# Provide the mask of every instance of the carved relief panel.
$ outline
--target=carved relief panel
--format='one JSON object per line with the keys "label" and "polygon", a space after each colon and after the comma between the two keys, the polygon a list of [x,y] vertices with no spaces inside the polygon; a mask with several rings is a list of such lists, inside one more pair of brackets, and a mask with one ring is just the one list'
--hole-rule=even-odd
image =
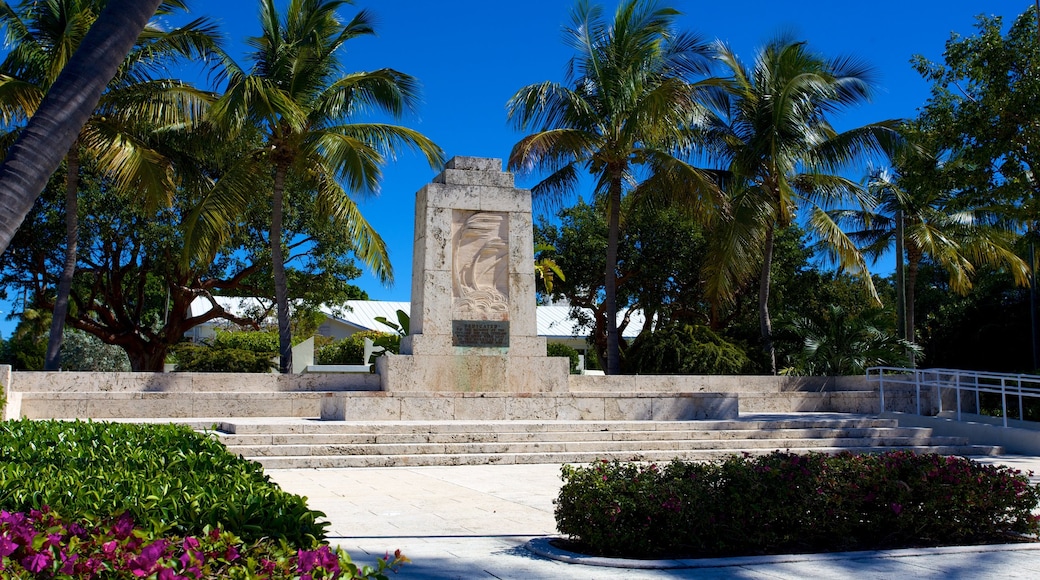
{"label": "carved relief panel", "polygon": [[509,215],[505,212],[489,212],[455,210],[453,214],[452,235],[453,320],[508,320],[509,304],[508,264],[509,250]]}

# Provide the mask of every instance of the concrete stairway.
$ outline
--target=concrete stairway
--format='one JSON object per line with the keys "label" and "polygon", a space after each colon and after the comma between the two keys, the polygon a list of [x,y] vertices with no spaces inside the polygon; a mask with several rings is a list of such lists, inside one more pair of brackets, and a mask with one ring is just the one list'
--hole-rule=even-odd
{"label": "concrete stairway", "polygon": [[610,459],[666,462],[674,458],[693,460],[713,459],[737,453],[763,454],[778,449],[804,453],[872,452],[900,449],[958,455],[985,455],[1002,453],[1000,447],[969,445],[964,438],[933,436],[930,429],[898,427],[895,420],[831,414],[805,417],[768,415],[750,415],[739,420],[717,421],[476,421],[420,422],[220,421],[215,433],[229,450],[270,468],[318,468],[468,465],[478,464],[581,463]]}

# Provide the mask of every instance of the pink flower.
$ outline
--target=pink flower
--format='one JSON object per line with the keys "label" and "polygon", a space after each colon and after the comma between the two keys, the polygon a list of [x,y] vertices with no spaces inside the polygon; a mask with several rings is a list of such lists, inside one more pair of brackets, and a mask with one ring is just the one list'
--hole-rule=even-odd
{"label": "pink flower", "polygon": [[127,512],[123,512],[119,517],[112,530],[114,536],[120,540],[125,539],[130,536],[134,526],[134,522],[132,516]]}
{"label": "pink flower", "polygon": [[19,545],[10,539],[5,535],[0,535],[0,557],[8,556],[18,549]]}
{"label": "pink flower", "polygon": [[39,573],[50,566],[52,559],[51,555],[47,552],[38,552],[38,553],[25,557],[21,562],[22,566],[27,570],[35,574]]}

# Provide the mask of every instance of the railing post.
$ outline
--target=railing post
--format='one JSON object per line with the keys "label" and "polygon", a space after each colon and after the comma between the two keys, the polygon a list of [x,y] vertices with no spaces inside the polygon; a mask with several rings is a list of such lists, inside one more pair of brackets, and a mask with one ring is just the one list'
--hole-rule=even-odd
{"label": "railing post", "polygon": [[1000,383],[1001,389],[1002,414],[1003,416],[1003,426],[1006,427],[1008,426],[1007,408],[1006,399],[1006,385],[1004,380],[1002,379]]}
{"label": "railing post", "polygon": [[921,388],[919,376],[915,369],[915,385],[916,409],[916,413],[919,417],[921,414]]}
{"label": "railing post", "polygon": [[880,413],[884,413],[885,411],[884,381],[884,371],[879,369],[879,395]]}
{"label": "railing post", "polygon": [[957,406],[957,421],[962,421],[961,413],[961,409],[962,405],[961,400],[960,375],[959,372],[954,372],[954,379],[955,391]]}
{"label": "railing post", "polygon": [[1019,415],[1018,419],[1021,421],[1025,421],[1024,413],[1024,409],[1022,391],[1022,380],[1020,377],[1017,381],[1018,403],[1019,411]]}

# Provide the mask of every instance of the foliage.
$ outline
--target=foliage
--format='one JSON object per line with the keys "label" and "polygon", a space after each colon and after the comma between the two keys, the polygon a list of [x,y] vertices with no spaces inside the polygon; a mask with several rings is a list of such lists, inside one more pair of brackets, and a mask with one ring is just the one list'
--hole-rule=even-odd
{"label": "foliage", "polygon": [[365,578],[375,580],[387,580],[386,571],[394,571],[408,560],[398,552],[377,560],[375,567],[368,566],[358,567],[342,549],[315,542],[312,546],[297,548],[269,539],[246,543],[231,532],[215,527],[196,535],[180,536],[137,526],[128,513],[98,522],[66,520],[47,507],[27,513],[0,511],[0,578],[22,578],[32,574],[34,578],[119,579],[131,580],[147,577],[163,580],[264,578],[269,580],[307,577],[337,579]]}
{"label": "foliage", "polygon": [[780,374],[814,376],[863,375],[868,367],[879,366],[905,367],[910,365],[910,354],[921,355],[921,350],[919,346],[896,335],[896,330],[887,318],[887,313],[879,308],[868,309],[856,316],[851,316],[841,305],[832,304],[818,318],[799,318],[790,323],[789,330],[802,340],[803,348],[790,356],[789,365]]}
{"label": "foliage", "polygon": [[[169,348],[181,341],[185,332],[196,325],[222,319],[244,327],[257,327],[257,321],[227,311],[214,301],[211,310],[201,315],[191,316],[191,301],[215,295],[271,297],[274,293],[266,235],[270,206],[259,203],[240,216],[242,223],[229,243],[208,259],[184,264],[179,260],[184,244],[182,225],[208,189],[188,186],[202,179],[194,171],[209,177],[226,175],[232,159],[249,146],[249,140],[211,142],[198,135],[195,146],[206,149],[206,162],[179,160],[176,166],[185,187],[178,191],[174,207],[150,212],[133,204],[114,204],[104,180],[85,171],[79,197],[82,213],[91,217],[80,223],[80,248],[68,325],[125,349],[135,371],[160,371]],[[362,274],[352,260],[352,246],[332,224],[318,220],[297,202],[311,194],[295,182],[290,182],[283,227],[286,234],[309,249],[304,255],[294,255],[287,268],[296,312],[310,312],[317,304],[363,298],[365,294],[349,282]],[[36,297],[46,298],[52,291],[64,257],[63,192],[52,186],[42,195],[19,230],[8,251],[0,256],[0,293],[26,293],[31,306]]]}
{"label": "foliage", "polygon": [[278,337],[276,332],[268,331],[236,331],[232,332],[218,329],[210,344],[215,349],[237,349],[266,354],[272,356],[278,350]]}
{"label": "foliage", "polygon": [[545,295],[551,295],[553,292],[554,281],[558,278],[562,281],[566,281],[566,277],[552,256],[555,254],[556,248],[548,244],[542,243],[536,243],[534,247],[534,252],[536,257],[534,267],[537,280],[541,280]]}
{"label": "foliage", "polygon": [[[635,309],[642,309],[645,319],[661,328],[677,324],[704,324],[711,315],[704,307],[700,272],[706,245],[701,229],[692,219],[673,209],[631,208],[626,208],[627,220],[618,242],[618,255],[616,303],[619,311],[625,313],[617,324],[622,331],[635,324],[629,317]],[[601,361],[606,348],[606,307],[604,302],[603,273],[607,230],[603,212],[597,205],[580,202],[557,213],[558,223],[540,222],[535,229],[536,243],[555,246],[554,260],[569,276],[554,283],[553,299],[565,299],[573,307],[570,315],[591,332],[592,343]],[[639,329],[642,334],[657,332],[650,323]],[[629,372],[627,354],[622,360],[624,372]],[[621,340],[622,353],[630,347],[626,340]]]}
{"label": "foliage", "polygon": [[917,285],[920,318],[919,339],[924,351],[922,365],[930,367],[951,368],[997,372],[1035,372],[1032,359],[1030,317],[1029,289],[1016,288],[1009,273],[986,268],[977,271],[974,287],[967,295],[953,293],[948,286],[948,278],[940,268],[926,259],[923,263]]}
{"label": "foliage", "polygon": [[410,315],[402,310],[397,310],[396,313],[397,322],[395,323],[381,316],[374,317],[376,321],[394,330],[397,335],[381,336],[373,340],[375,346],[384,348],[373,356],[380,356],[388,351],[396,354],[400,352],[400,343],[402,338],[407,337],[410,333]]}
{"label": "foliage", "polygon": [[125,351],[115,346],[106,344],[95,336],[72,328],[66,328],[64,332],[64,338],[62,342],[61,369],[68,371],[87,371],[120,372],[130,371],[131,367]]}
{"label": "foliage", "polygon": [[638,338],[626,353],[626,368],[631,372],[641,374],[677,374],[732,375],[744,373],[750,366],[750,360],[742,348],[724,339],[707,327],[700,325],[677,324],[657,329],[654,333]]}
{"label": "foliage", "polygon": [[547,356],[554,357],[567,357],[569,361],[569,372],[576,375],[579,371],[578,366],[580,361],[578,351],[570,346],[560,343],[549,342],[546,344]]}
{"label": "foliage", "polygon": [[933,63],[920,56],[914,57],[914,66],[925,80],[932,83],[931,95],[922,112],[922,123],[939,137],[945,147],[957,151],[963,162],[953,178],[956,185],[976,203],[985,204],[989,199],[1024,203],[1033,230],[1038,219],[1036,203],[1040,187],[1033,174],[1040,161],[1037,153],[1040,140],[1040,129],[1034,121],[1040,114],[1040,78],[1034,72],[1040,64],[1040,39],[1037,34],[1037,13],[1032,5],[1006,27],[1001,17],[979,16],[974,36],[952,35],[946,44],[942,63]]}
{"label": "foliage", "polygon": [[897,139],[894,122],[875,123],[839,132],[830,123],[837,114],[868,101],[875,86],[871,68],[859,60],[847,57],[829,58],[812,51],[806,43],[782,34],[761,47],[751,65],[746,64],[726,45],[719,46],[718,57],[728,76],[725,97],[713,106],[715,115],[706,131],[713,142],[708,148],[721,166],[728,197],[726,207],[713,233],[707,272],[709,300],[716,304],[732,300],[735,289],[746,279],[759,277],[759,313],[761,346],[768,356],[769,371],[775,375],[777,368],[769,298],[775,233],[795,224],[799,210],[805,224],[843,270],[858,275],[873,295],[872,281],[862,254],[824,210],[834,203],[847,200],[859,201],[864,197],[862,188],[839,173],[856,159],[890,150]]}
{"label": "foliage", "polygon": [[276,366],[272,359],[277,355],[276,351],[262,352],[236,348],[217,348],[207,345],[200,345],[188,343],[182,343],[173,347],[172,351],[176,362],[175,372],[217,372],[240,373],[268,373]]}
{"label": "foliage", "polygon": [[47,333],[50,323],[50,314],[42,309],[27,308],[22,314],[21,318],[11,337],[3,343],[3,349],[0,353],[0,363],[11,365],[13,370],[20,371],[34,371],[43,370],[46,349]]}
{"label": "foliage", "polygon": [[654,199],[682,200],[689,207],[710,208],[716,190],[714,181],[680,157],[694,148],[697,139],[689,129],[702,115],[701,97],[694,80],[707,74],[711,64],[708,45],[695,35],[674,28],[679,12],[650,0],[624,0],[610,19],[599,5],[579,1],[572,13],[572,24],[565,29],[565,41],[576,51],[568,63],[566,83],[544,82],[522,87],[508,102],[509,117],[518,131],[531,132],[512,147],[507,165],[512,171],[544,173],[545,177],[531,190],[534,195],[558,204],[566,195],[573,195],[581,173],[589,173],[596,186],[592,197],[599,201],[607,224],[603,284],[605,346],[600,352],[607,374],[620,374],[621,347],[616,317],[620,309],[616,296],[619,237],[621,229],[623,198],[640,205]]}
{"label": "foliage", "polygon": [[[263,144],[239,160],[236,176],[217,184],[212,193],[198,209],[189,227],[189,246],[197,257],[212,253],[221,242],[229,238],[243,209],[261,200],[269,207],[270,225],[268,237],[279,328],[279,368],[284,374],[292,369],[285,250],[295,242],[281,230],[286,179],[298,179],[312,195],[300,203],[319,220],[334,226],[356,255],[382,282],[392,282],[392,268],[384,241],[362,215],[353,194],[378,192],[382,166],[404,149],[420,152],[433,168],[443,164],[443,151],[418,131],[387,123],[361,121],[362,116],[375,112],[395,120],[418,107],[418,83],[410,76],[389,68],[347,74],[341,60],[347,41],[375,34],[373,17],[365,9],[343,22],[338,11],[348,3],[338,0],[291,1],[280,14],[273,1],[261,3],[260,34],[251,39],[250,67],[244,68],[225,56],[227,90],[211,109],[213,123],[232,134],[245,130],[259,131]],[[257,189],[256,175],[271,176],[271,188]]]}
{"label": "foliage", "polygon": [[0,423],[0,510],[22,513],[49,507],[74,521],[107,518],[124,512],[151,531],[181,535],[200,535],[219,527],[251,542],[265,537],[284,540],[293,546],[305,548],[324,538],[327,522],[321,521],[325,514],[307,509],[305,498],[284,492],[265,475],[260,465],[230,454],[218,441],[183,426],[22,420]]}
{"label": "foliage", "polygon": [[1006,534],[1036,534],[1040,529],[1037,516],[1032,513],[1040,501],[1040,485],[1032,485],[1026,476],[1009,467],[984,465],[965,458],[897,451],[874,455],[800,455],[777,451],[761,457],[739,456],[708,463],[685,463],[677,460],[664,467],[604,461],[585,467],[562,466],[564,484],[556,501],[557,528],[593,553],[629,557],[750,555],[768,553],[857,550],[1006,541]]}
{"label": "foliage", "polygon": [[364,338],[372,339],[374,343],[388,346],[388,352],[398,354],[401,335],[371,330],[357,332],[345,338],[319,349],[315,354],[315,360],[317,364],[364,364]]}

